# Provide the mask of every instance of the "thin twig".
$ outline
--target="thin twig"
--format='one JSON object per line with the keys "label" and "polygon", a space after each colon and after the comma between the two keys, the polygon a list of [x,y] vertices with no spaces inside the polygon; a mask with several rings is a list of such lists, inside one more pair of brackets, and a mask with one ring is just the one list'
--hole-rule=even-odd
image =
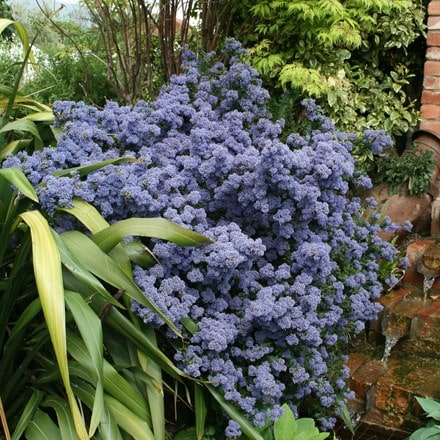
{"label": "thin twig", "polygon": [[2,424],[5,437],[6,440],[11,440],[11,438],[9,430],[5,412],[4,409],[1,397],[0,398],[0,419]]}

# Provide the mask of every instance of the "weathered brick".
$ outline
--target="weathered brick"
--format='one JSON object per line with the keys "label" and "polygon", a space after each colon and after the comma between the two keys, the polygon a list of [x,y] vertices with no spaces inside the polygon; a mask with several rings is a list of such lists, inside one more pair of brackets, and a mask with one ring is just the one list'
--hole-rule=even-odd
{"label": "weathered brick", "polygon": [[429,30],[433,30],[440,29],[440,16],[429,16],[427,22],[428,31]]}
{"label": "weathered brick", "polygon": [[407,296],[402,300],[395,303],[392,307],[385,311],[382,323],[382,333],[390,338],[400,338],[404,336],[409,335],[412,321],[417,312],[423,307],[422,290],[419,288],[414,288],[412,294]]}
{"label": "weathered brick", "polygon": [[[373,406],[373,407],[369,408],[366,414],[363,416],[362,421],[369,424],[377,426],[383,426],[384,412],[380,410]],[[392,427],[388,426],[386,427],[392,429],[390,428]]]}
{"label": "weathered brick", "polygon": [[367,397],[366,396],[368,392],[372,387],[385,372],[386,370],[385,366],[378,360],[370,360],[362,364],[355,372],[352,376],[350,382],[350,386],[351,390],[355,392],[357,398]]}
{"label": "weathered brick", "polygon": [[431,240],[420,240],[411,243],[407,246],[406,251],[406,256],[408,259],[410,267],[411,266],[416,266],[417,263],[419,259],[423,254],[427,247],[433,243],[433,241]]}
{"label": "weathered brick", "polygon": [[389,309],[399,302],[404,298],[411,294],[415,290],[410,286],[406,286],[404,287],[396,290],[392,290],[392,291],[380,297],[380,302],[384,307],[385,308]]}
{"label": "weathered brick", "polygon": [[422,309],[417,312],[417,315],[413,319],[411,323],[410,334],[410,338],[415,339],[425,339],[423,338],[437,340],[440,333],[440,301],[432,301],[428,299]]}
{"label": "weathered brick", "polygon": [[424,130],[433,131],[439,133],[440,133],[440,120],[439,122],[431,120],[427,121],[422,120],[420,124],[420,129]]}
{"label": "weathered brick", "polygon": [[408,411],[409,407],[409,395],[407,391],[400,389],[398,389],[394,388],[393,399],[392,405],[395,413],[404,414]]}
{"label": "weathered brick", "polygon": [[[417,265],[419,260],[429,245],[432,244],[432,241],[426,240],[421,240],[416,242],[410,243],[407,247],[406,251],[406,255],[409,264],[405,271],[404,279],[404,283],[421,287],[423,286],[423,282],[424,276],[417,271]],[[440,280],[436,280],[435,285],[433,285],[433,288],[440,288]]]}
{"label": "weathered brick", "polygon": [[431,46],[433,47],[428,47],[426,50],[426,59],[429,60],[440,60],[440,49],[439,47]]}
{"label": "weathered brick", "polygon": [[440,1],[438,0],[433,0],[429,2],[428,7],[428,15],[431,16],[440,16]]}
{"label": "weathered brick", "polygon": [[[421,107],[421,115],[423,119],[428,120],[435,119],[433,120],[439,119],[440,115],[440,105],[428,104],[426,104]],[[440,81],[440,76],[439,79]]]}
{"label": "weathered brick", "polygon": [[392,384],[389,379],[390,378],[385,377],[380,379],[375,387],[374,406],[379,409],[385,411],[389,410],[392,393]]}
{"label": "weathered brick", "polygon": [[364,354],[362,354],[354,353],[349,356],[347,363],[347,367],[348,367],[350,371],[350,375],[353,376],[358,368],[364,363],[368,360],[368,356]]}
{"label": "weathered brick", "polygon": [[426,43],[428,47],[430,47],[434,46],[439,47],[440,45],[440,29],[435,29],[437,30],[432,30],[428,31],[427,36]]}
{"label": "weathered brick", "polygon": [[423,86],[425,90],[436,90],[440,91],[440,78],[435,76],[425,76],[423,82]]}
{"label": "weathered brick", "polygon": [[405,270],[404,283],[406,284],[410,284],[416,286],[422,286],[424,277],[423,276],[423,275],[418,272],[417,271],[415,267],[411,267],[413,268],[408,268]]}
{"label": "weathered brick", "polygon": [[[350,355],[353,372],[350,375],[350,385],[356,394],[356,407],[362,409],[362,398],[365,403],[365,413],[361,422],[379,424],[384,427],[412,432],[423,423],[423,412],[416,400],[417,395],[440,398],[440,360],[438,356],[440,349],[440,300],[428,298],[423,300],[423,276],[417,272],[417,263],[432,241],[428,240],[421,240],[407,245],[407,255],[410,263],[405,276],[404,285],[382,296],[380,300],[384,307],[381,325],[385,330],[384,334],[396,335],[401,338],[393,348],[385,366],[379,359],[365,359],[365,355]],[[429,292],[440,292],[440,282],[438,278]],[[415,285],[410,285],[407,281],[412,281]]]}
{"label": "weathered brick", "polygon": [[440,76],[440,61],[433,61],[427,60],[424,65],[424,75],[433,76]]}
{"label": "weathered brick", "polygon": [[390,426],[395,428],[399,428],[403,426],[405,421],[404,417],[401,415],[389,412],[384,414],[384,418],[383,419],[385,425],[386,423],[386,426]]}
{"label": "weathered brick", "polygon": [[422,93],[421,99],[422,105],[427,104],[440,104],[440,92],[429,91],[427,90],[423,90]]}

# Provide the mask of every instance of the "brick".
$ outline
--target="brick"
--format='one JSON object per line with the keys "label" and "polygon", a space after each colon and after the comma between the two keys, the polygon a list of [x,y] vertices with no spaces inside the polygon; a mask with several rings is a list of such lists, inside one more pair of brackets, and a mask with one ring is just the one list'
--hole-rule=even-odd
{"label": "brick", "polygon": [[[420,291],[420,296],[424,295],[422,294],[423,290],[424,276],[417,272],[416,268],[408,268],[405,272],[404,280],[403,280],[405,284],[413,285],[411,287],[417,287]],[[430,290],[429,291],[431,298],[436,299],[434,298],[440,294],[440,278],[437,278],[434,282]]]}
{"label": "brick", "polygon": [[427,38],[426,42],[428,47],[436,46],[436,47],[440,46],[440,27],[439,29],[433,30],[428,31]]}
{"label": "brick", "polygon": [[379,380],[375,388],[375,393],[374,406],[379,409],[384,411],[388,411],[390,407],[391,398],[392,394],[392,384],[388,378],[384,377]]}
{"label": "brick", "polygon": [[422,130],[426,130],[435,132],[440,133],[440,120],[439,122],[430,120],[431,121],[421,121],[420,125],[420,129]]}
{"label": "brick", "polygon": [[424,67],[424,75],[433,76],[440,76],[440,61],[431,61],[429,60],[425,62]]}
{"label": "brick", "polygon": [[428,7],[428,15],[431,16],[440,16],[440,1],[438,0],[433,0],[429,2]]}
{"label": "brick", "polygon": [[418,288],[417,290],[413,288],[411,294],[406,295],[404,299],[398,302],[390,309],[389,314],[396,315],[397,318],[402,318],[407,317],[411,319],[418,314],[420,310],[424,307],[425,303],[422,299],[422,289]]}
{"label": "brick", "polygon": [[425,338],[437,341],[440,330],[440,301],[435,301],[427,300],[425,305],[417,314],[413,319],[411,323],[410,334],[410,338],[415,339],[421,339]]}
{"label": "brick", "polygon": [[414,291],[413,287],[409,286],[405,286],[405,287],[395,290],[392,291],[380,297],[380,303],[385,307],[383,308],[389,309],[393,307],[393,306],[409,295],[414,292]]}
{"label": "brick", "polygon": [[410,266],[412,267],[408,267],[405,271],[404,279],[403,280],[405,284],[410,284],[412,285],[421,287],[423,284],[423,279],[424,279],[423,275],[418,272],[417,270],[417,266]]}
{"label": "brick", "polygon": [[370,360],[359,367],[354,374],[350,382],[350,386],[351,390],[355,392],[357,398],[361,398],[366,397],[367,393],[384,373],[385,373],[386,369],[384,365],[378,360]]}
{"label": "brick", "polygon": [[[413,395],[430,397],[435,398],[440,398],[440,380],[439,363],[436,359],[431,360],[427,359],[423,360],[419,358],[416,365],[412,368],[413,374],[408,374],[407,381]],[[417,376],[414,375],[414,371],[417,368]]]}
{"label": "brick", "polygon": [[[440,119],[440,105],[428,104],[424,104],[421,108],[421,115],[423,119],[428,120],[436,120]],[[440,85],[440,76],[438,79]]]}
{"label": "brick", "polygon": [[398,340],[404,336],[409,335],[412,321],[414,317],[423,306],[422,292],[419,288],[414,295],[409,295],[404,299],[396,303],[384,313],[384,317],[382,321],[382,334],[390,338],[398,338]]}
{"label": "brick", "polygon": [[439,77],[431,76],[425,76],[423,82],[423,86],[425,90],[435,90],[439,91],[440,89],[440,79]]}
{"label": "brick", "polygon": [[432,46],[433,47],[428,47],[426,50],[426,60],[440,60],[440,48]]}
{"label": "brick", "polygon": [[407,247],[406,252],[406,257],[408,258],[410,267],[411,266],[416,266],[417,263],[419,259],[423,254],[427,247],[433,243],[433,241],[429,240],[420,240],[409,244]]}
{"label": "brick", "polygon": [[373,320],[369,322],[367,337],[367,341],[373,342],[377,340],[377,336],[382,334],[381,333],[381,322],[383,314],[383,310],[378,313],[377,319]]}
{"label": "brick", "polygon": [[385,425],[390,427],[399,428],[403,426],[405,421],[404,417],[401,415],[396,414],[392,413],[386,413],[384,416],[383,421]]}
{"label": "brick", "polygon": [[392,403],[394,412],[400,414],[406,414],[409,409],[409,396],[410,398],[408,391],[398,388],[394,388],[393,391],[393,399]]}
{"label": "brick", "polygon": [[[405,269],[405,274],[403,280],[405,284],[412,284],[410,285],[418,286],[422,289],[424,278],[424,276],[417,271],[417,266],[419,261],[423,254],[426,250],[433,242],[429,240],[422,240],[408,244],[406,252],[406,256],[410,265]],[[432,290],[440,289],[440,278],[437,278],[432,286]]]}
{"label": "brick", "polygon": [[[372,406],[368,411],[362,418],[362,422],[382,427],[384,424],[383,420],[384,418],[384,413],[376,408]],[[391,429],[391,427],[387,426],[387,428]],[[377,437],[372,437],[375,438]]]}
{"label": "brick", "polygon": [[422,105],[427,104],[440,104],[440,92],[436,92],[427,90],[423,90],[422,92],[421,101]]}
{"label": "brick", "polygon": [[350,371],[350,375],[353,376],[358,368],[368,360],[368,356],[364,354],[358,354],[354,353],[349,356],[347,363],[347,367],[348,367]]}
{"label": "brick", "polygon": [[427,22],[428,31],[433,30],[440,29],[440,17],[438,16],[429,16]]}

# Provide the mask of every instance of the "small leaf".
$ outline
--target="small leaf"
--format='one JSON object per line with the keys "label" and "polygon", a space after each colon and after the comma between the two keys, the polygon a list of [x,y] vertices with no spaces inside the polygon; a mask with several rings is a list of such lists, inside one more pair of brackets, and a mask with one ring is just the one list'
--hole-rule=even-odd
{"label": "small leaf", "polygon": [[274,435],[276,440],[290,440],[295,439],[296,434],[298,429],[296,420],[293,413],[285,403],[282,407],[284,411],[283,415],[275,421],[274,426]]}
{"label": "small leaf", "polygon": [[440,420],[440,402],[436,400],[430,398],[426,398],[416,397],[416,399],[422,408],[427,414],[427,416],[435,419],[436,420]]}

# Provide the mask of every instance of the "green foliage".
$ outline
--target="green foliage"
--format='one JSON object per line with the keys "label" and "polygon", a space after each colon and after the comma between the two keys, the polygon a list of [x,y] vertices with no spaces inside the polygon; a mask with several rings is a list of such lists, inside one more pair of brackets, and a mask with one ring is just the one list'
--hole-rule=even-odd
{"label": "green foliage", "polygon": [[431,398],[426,398],[416,397],[417,401],[425,412],[427,417],[432,419],[423,427],[415,431],[409,438],[409,440],[435,440],[440,438],[440,402]]}
{"label": "green foliage", "polygon": [[[239,437],[245,439],[278,440],[324,440],[331,434],[320,432],[317,427],[314,420],[310,418],[295,418],[294,414],[286,403],[282,407],[284,411],[283,415],[271,426],[267,426],[261,430],[261,435],[253,434],[249,432]],[[217,431],[213,426],[209,426],[205,430],[202,436],[197,435],[196,427],[192,427],[180,432],[175,436],[175,440],[192,440],[196,439],[205,440],[216,440],[225,436],[222,433]]]}
{"label": "green foliage", "polygon": [[91,50],[86,50],[79,55],[76,50],[68,47],[60,47],[58,51],[49,55],[47,63],[41,69],[41,75],[35,77],[23,86],[23,92],[43,102],[53,103],[56,100],[64,100],[83,101],[100,106],[104,105],[107,100],[114,100],[116,96],[106,76],[106,64]]}
{"label": "green foliage", "polygon": [[310,418],[296,418],[286,403],[283,406],[284,413],[280,418],[276,420],[272,429],[267,429],[263,431],[264,440],[294,440],[298,439],[305,440],[324,440],[331,434],[320,432],[316,426],[314,420]]}
{"label": "green foliage", "polygon": [[31,63],[34,70],[38,73],[38,69],[31,51],[32,47],[28,34],[25,28],[20,24],[4,18],[0,18],[0,32],[13,27],[22,43],[24,54],[12,86],[7,84],[0,84],[0,159],[4,159],[7,154],[14,153],[22,149],[32,150],[42,148],[43,143],[49,144],[54,141],[55,135],[50,126],[54,119],[51,109],[47,106],[33,99],[18,94],[19,86],[28,64]]}
{"label": "green foliage", "polygon": [[[400,135],[417,124],[419,117],[416,100],[420,95],[424,53],[424,21],[427,2],[423,0],[400,0],[392,3],[385,0],[351,1],[325,0],[299,1],[292,2],[259,0],[235,9],[237,23],[240,16],[243,23],[238,29],[236,36],[251,48],[250,61],[262,75],[276,100],[287,89],[296,102],[304,98],[315,98],[340,129],[348,131],[360,131],[364,129],[385,129],[390,135]],[[249,9],[253,15],[253,20],[247,19]]]}
{"label": "green foliage", "polygon": [[415,75],[410,73],[405,65],[399,64],[385,76],[379,67],[365,66],[357,63],[347,70],[347,75],[341,70],[336,78],[330,77],[331,86],[327,95],[327,104],[336,124],[346,129],[355,127],[359,130],[366,129],[385,129],[388,134],[399,135],[406,133],[409,129],[417,124],[419,116],[415,108],[415,101],[410,102],[406,92],[406,87],[411,84]]}
{"label": "green foliage", "polygon": [[[83,101],[100,106],[108,100],[116,99],[116,95],[107,78],[107,65],[102,59],[105,55],[99,44],[97,31],[71,21],[56,20],[50,16],[44,21],[42,16],[37,21],[39,28],[33,22],[22,28],[28,39],[34,33],[33,50],[35,56],[21,75],[20,71],[24,55],[20,57],[17,38],[7,41],[0,41],[0,84],[13,85],[19,76],[20,80],[17,92],[24,96],[31,96],[34,100],[51,104],[56,100],[68,100]],[[43,38],[42,34],[47,34],[50,28],[52,36]]]}
{"label": "green foliage", "polygon": [[400,156],[393,149],[378,160],[377,181],[385,183],[388,187],[391,193],[396,193],[400,185],[404,184],[408,187],[409,194],[420,196],[426,193],[430,190],[431,182],[435,166],[435,162],[431,151],[425,150],[417,150],[416,144],[407,150]]}
{"label": "green foliage", "polygon": [[[13,20],[12,12],[10,6],[6,0],[0,0],[0,17],[3,17],[8,19]],[[13,34],[12,30],[8,29],[7,30],[3,32],[0,36],[0,41],[3,40],[9,41],[13,38]]]}
{"label": "green foliage", "polygon": [[283,416],[276,421],[274,425],[274,440],[293,440],[299,438],[306,440],[323,440],[330,435],[327,433],[320,433],[313,419],[305,418],[296,419],[289,407],[285,403]]}

